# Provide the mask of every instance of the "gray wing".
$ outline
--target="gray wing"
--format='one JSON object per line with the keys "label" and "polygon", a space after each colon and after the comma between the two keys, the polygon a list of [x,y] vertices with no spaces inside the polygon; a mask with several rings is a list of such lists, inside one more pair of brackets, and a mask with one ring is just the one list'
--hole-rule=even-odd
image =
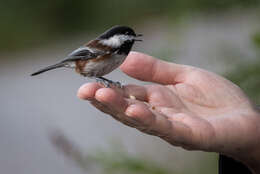
{"label": "gray wing", "polygon": [[81,47],[77,49],[70,53],[62,62],[65,62],[79,60],[86,60],[90,59],[95,58],[98,56],[103,55],[106,53],[100,50],[96,50],[94,51],[90,49],[87,47]]}

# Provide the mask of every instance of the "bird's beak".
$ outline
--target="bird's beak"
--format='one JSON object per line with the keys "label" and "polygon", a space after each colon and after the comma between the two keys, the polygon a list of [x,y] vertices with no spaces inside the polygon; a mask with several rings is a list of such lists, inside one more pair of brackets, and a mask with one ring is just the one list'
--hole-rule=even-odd
{"label": "bird's beak", "polygon": [[[136,38],[139,37],[144,36],[142,34],[138,34],[137,33]],[[142,41],[144,40],[138,39],[134,39],[134,41]]]}

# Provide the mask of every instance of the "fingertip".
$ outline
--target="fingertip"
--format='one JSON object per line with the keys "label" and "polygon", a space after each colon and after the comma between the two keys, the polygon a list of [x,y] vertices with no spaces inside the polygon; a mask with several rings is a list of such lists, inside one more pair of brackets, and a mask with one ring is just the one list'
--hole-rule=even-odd
{"label": "fingertip", "polygon": [[126,115],[130,117],[135,117],[135,118],[142,114],[144,108],[141,108],[143,107],[137,104],[133,104],[129,106],[128,106],[125,112]]}
{"label": "fingertip", "polygon": [[123,64],[120,67],[121,70],[128,75],[135,78],[140,80],[149,81],[151,74],[152,69],[153,71],[153,65],[156,61],[156,59],[151,56],[142,53],[136,52],[130,52]]}
{"label": "fingertip", "polygon": [[117,98],[117,94],[116,93],[113,89],[109,88],[101,88],[97,90],[95,94],[95,97],[98,101],[107,103],[111,102]]}
{"label": "fingertip", "polygon": [[133,51],[131,51],[128,55],[126,59],[122,65],[120,67],[121,70],[126,73],[131,72],[131,69],[136,67],[136,64],[137,66],[139,62],[140,64],[140,60],[143,59],[143,58],[148,56],[149,55],[145,55],[145,54]]}
{"label": "fingertip", "polygon": [[146,120],[147,118],[151,117],[152,114],[148,108],[146,104],[140,103],[135,103],[137,104],[133,104],[129,106],[128,107],[125,112],[126,115],[130,117],[134,118],[140,121],[142,120]]}
{"label": "fingertip", "polygon": [[109,107],[114,109],[115,111],[120,112],[125,112],[126,107],[128,106],[128,102],[124,99],[122,95],[113,89],[109,88],[101,88],[96,91],[95,98],[98,101]]}
{"label": "fingertip", "polygon": [[128,57],[135,57],[148,56],[146,54],[135,51],[131,51],[128,55]]}
{"label": "fingertip", "polygon": [[79,88],[79,89],[77,93],[77,97],[84,100],[90,100],[94,98],[95,96],[96,91],[100,88],[102,87],[97,83],[88,83],[83,85]]}

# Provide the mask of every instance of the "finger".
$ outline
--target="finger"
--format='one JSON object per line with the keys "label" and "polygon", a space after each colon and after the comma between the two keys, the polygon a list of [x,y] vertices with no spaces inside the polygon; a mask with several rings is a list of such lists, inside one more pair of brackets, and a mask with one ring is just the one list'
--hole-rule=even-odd
{"label": "finger", "polygon": [[123,123],[128,126],[133,127],[135,127],[139,124],[136,122],[137,121],[128,117],[129,118],[127,118],[121,115],[124,113],[119,113],[113,110],[114,109],[96,100],[92,100],[91,103],[92,105],[101,111],[112,116],[112,117],[118,121],[122,122]]}
{"label": "finger", "polygon": [[124,112],[127,107],[128,103],[121,94],[117,92],[113,89],[109,88],[101,88],[97,90],[95,94],[95,99],[100,102],[110,107],[116,112],[120,113],[124,113]]}
{"label": "finger", "polygon": [[112,116],[117,120],[129,126],[134,127],[140,127],[137,121],[134,119],[125,115],[125,112],[127,108],[133,104],[140,103],[138,104],[143,103],[137,100],[133,100],[126,98],[120,93],[116,90],[118,89],[105,88],[101,88],[97,90],[95,95],[94,100],[90,101],[92,102],[90,103],[103,112],[104,112]]}
{"label": "finger", "polygon": [[[78,92],[78,97],[82,99],[90,100],[91,104],[95,107],[103,112],[108,114],[112,116],[117,120],[120,121],[129,126],[134,127],[135,120],[128,119],[122,120],[120,114],[124,111],[122,110],[118,110],[118,108],[120,108],[121,109],[125,107],[118,107],[120,105],[124,105],[125,103],[121,96],[118,97],[116,93],[112,89],[104,88],[102,90],[98,90],[102,88],[101,84],[95,83],[90,83],[81,86]],[[123,100],[118,100],[118,99],[122,99]],[[111,105],[107,104],[110,103]],[[95,99],[97,98],[98,100]]]}
{"label": "finger", "polygon": [[189,67],[187,66],[181,65],[167,62],[157,59],[156,59],[151,56],[144,54],[136,52],[131,52],[127,57],[123,64],[120,67],[123,72],[130,76],[140,80],[154,82],[164,84],[173,84],[177,83],[182,82],[187,68]]}
{"label": "finger", "polygon": [[130,118],[125,117],[124,114],[125,110],[130,103],[121,93],[119,93],[117,89],[105,88],[99,88],[95,93],[94,98],[91,98],[91,104],[101,111],[110,115],[117,120],[129,126],[133,127],[137,124],[136,121]]}
{"label": "finger", "polygon": [[101,88],[103,87],[98,83],[88,83],[83,85],[79,88],[77,95],[80,99],[86,100],[90,100],[94,99],[96,91]]}
{"label": "finger", "polygon": [[135,127],[139,124],[134,119],[125,116],[125,111],[129,105],[131,105],[132,102],[136,102],[138,100],[133,100],[127,99],[116,90],[118,89],[105,88],[101,88],[96,91],[95,98],[91,103],[93,105],[101,111],[110,115],[117,120],[127,125],[133,127]]}

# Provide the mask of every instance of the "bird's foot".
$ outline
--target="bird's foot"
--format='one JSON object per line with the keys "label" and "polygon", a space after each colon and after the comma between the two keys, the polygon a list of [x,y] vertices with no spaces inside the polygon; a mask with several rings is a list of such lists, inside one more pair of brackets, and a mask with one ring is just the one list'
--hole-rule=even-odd
{"label": "bird's foot", "polygon": [[97,77],[96,80],[97,82],[102,84],[103,85],[107,88],[110,88],[111,86],[111,85],[119,88],[123,88],[123,85],[119,82],[115,82],[111,80],[107,79],[103,77]]}
{"label": "bird's foot", "polygon": [[110,86],[110,83],[107,81],[102,79],[96,78],[96,82],[97,82],[106,87],[107,88],[111,87]]}

